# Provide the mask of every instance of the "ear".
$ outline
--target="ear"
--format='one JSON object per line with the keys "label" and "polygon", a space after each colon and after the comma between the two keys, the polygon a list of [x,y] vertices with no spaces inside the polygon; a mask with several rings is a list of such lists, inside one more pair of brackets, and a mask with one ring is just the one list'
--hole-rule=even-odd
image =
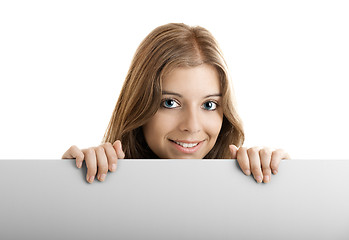
{"label": "ear", "polygon": [[231,158],[233,159],[237,159],[237,154],[238,148],[234,145],[229,145],[229,147],[231,154]]}

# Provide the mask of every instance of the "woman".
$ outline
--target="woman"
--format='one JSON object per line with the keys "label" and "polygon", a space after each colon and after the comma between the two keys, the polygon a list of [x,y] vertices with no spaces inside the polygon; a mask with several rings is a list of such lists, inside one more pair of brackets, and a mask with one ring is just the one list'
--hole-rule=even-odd
{"label": "woman", "polygon": [[255,147],[247,149],[243,147],[244,137],[242,123],[236,111],[233,93],[233,89],[229,80],[226,64],[218,44],[210,32],[201,27],[191,27],[184,24],[174,24],[170,23],[156,28],[146,37],[137,49],[124,83],[102,143],[100,146],[80,150],[75,146],[70,147],[62,158],[76,158],[77,167],[81,167],[85,159],[88,170],[86,178],[88,182],[92,183],[98,170],[97,178],[103,182],[108,171],[115,171],[117,159],[128,158],[196,158],[230,158],[237,159],[242,170],[247,175],[252,173],[257,182],[269,182],[271,177],[271,171],[276,175],[281,159],[288,159],[289,155],[281,149],[274,150]]}

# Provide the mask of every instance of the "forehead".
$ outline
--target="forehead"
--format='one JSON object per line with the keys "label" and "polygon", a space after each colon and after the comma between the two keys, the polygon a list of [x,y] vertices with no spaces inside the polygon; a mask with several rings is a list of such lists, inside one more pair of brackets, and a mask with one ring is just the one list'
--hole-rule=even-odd
{"label": "forehead", "polygon": [[163,78],[162,82],[162,86],[163,90],[168,91],[172,91],[184,93],[186,92],[193,93],[210,93],[214,92],[216,93],[220,92],[220,84],[219,75],[215,67],[211,65],[206,64],[202,64],[195,67],[180,67],[174,69]]}

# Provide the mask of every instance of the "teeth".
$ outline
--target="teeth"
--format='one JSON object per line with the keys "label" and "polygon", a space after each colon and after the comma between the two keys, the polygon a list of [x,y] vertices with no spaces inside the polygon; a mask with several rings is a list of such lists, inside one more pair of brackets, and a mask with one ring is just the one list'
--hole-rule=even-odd
{"label": "teeth", "polygon": [[174,141],[175,143],[182,146],[186,148],[190,148],[198,145],[199,143],[190,144],[186,143],[178,142]]}

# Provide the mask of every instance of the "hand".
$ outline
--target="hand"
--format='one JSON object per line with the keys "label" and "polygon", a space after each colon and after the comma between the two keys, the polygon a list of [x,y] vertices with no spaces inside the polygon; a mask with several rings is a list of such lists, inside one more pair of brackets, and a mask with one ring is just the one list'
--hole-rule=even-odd
{"label": "hand", "polygon": [[112,172],[116,171],[117,163],[117,159],[123,159],[125,156],[124,152],[123,152],[121,143],[118,139],[113,145],[108,142],[98,146],[80,150],[80,149],[75,146],[76,145],[72,146],[63,154],[62,159],[69,159],[76,158],[76,166],[81,169],[84,159],[87,167],[87,172],[86,179],[89,183],[93,182],[97,172],[98,167],[98,172],[97,179],[100,181],[104,181],[108,170]]}
{"label": "hand", "polygon": [[263,182],[265,183],[269,182],[271,178],[271,174],[272,172],[275,176],[278,172],[278,168],[280,163],[282,159],[290,159],[290,157],[283,149],[278,149],[273,151],[269,148],[265,148],[253,147],[248,149],[244,147],[240,147],[239,149],[234,145],[230,145],[229,148],[232,155],[232,159],[237,159],[237,160],[242,171],[248,176],[252,173],[255,179],[259,183]]}

